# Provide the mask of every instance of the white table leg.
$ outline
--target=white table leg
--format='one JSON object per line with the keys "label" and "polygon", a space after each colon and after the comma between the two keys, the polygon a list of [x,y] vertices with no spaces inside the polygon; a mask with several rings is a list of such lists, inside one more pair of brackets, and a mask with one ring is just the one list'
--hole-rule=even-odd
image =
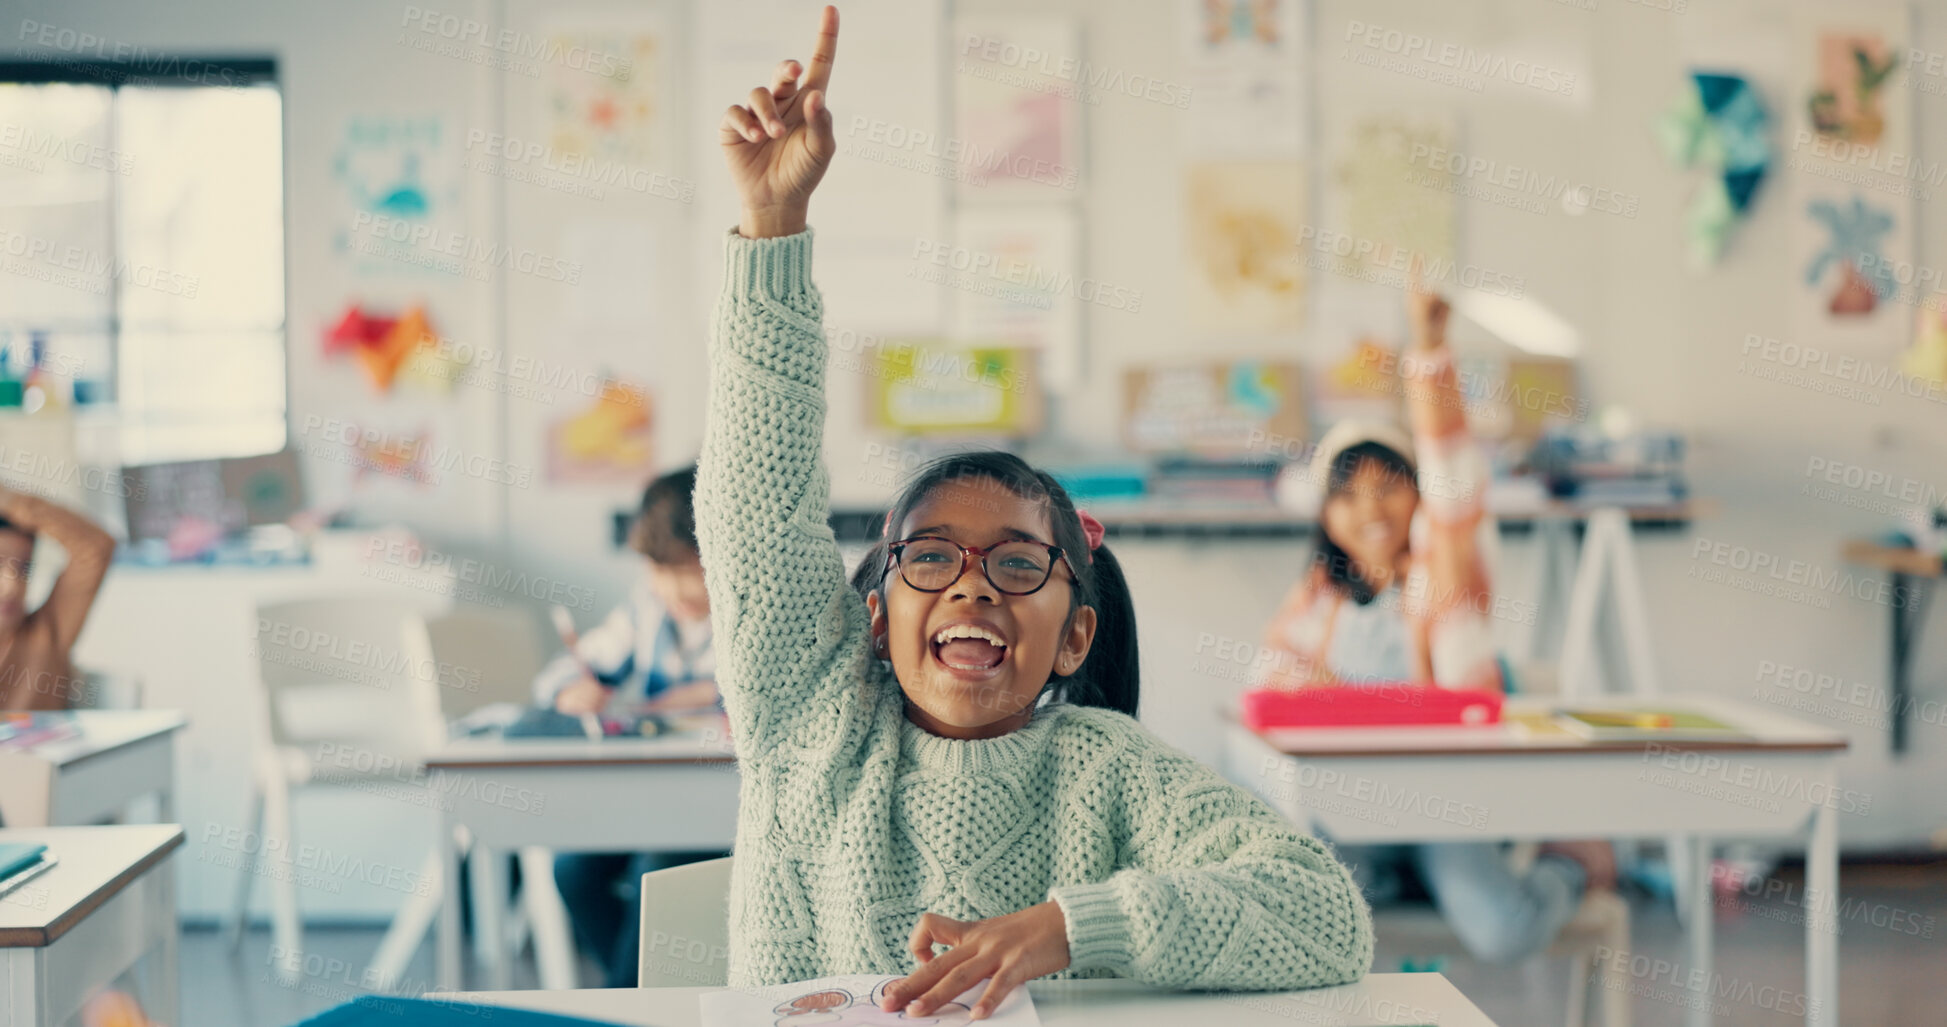
{"label": "white table leg", "polygon": [[1838,923],[1839,901],[1838,878],[1838,834],[1837,811],[1831,804],[1817,804],[1813,815],[1806,870],[1806,978],[1807,1024],[1813,1027],[1833,1027],[1841,1022],[1837,1013],[1839,996]]}
{"label": "white table leg", "polygon": [[480,939],[484,941],[488,974],[487,990],[502,991],[510,989],[510,963],[503,918],[507,892],[502,870],[506,852],[479,844],[477,838],[472,848],[470,872],[477,886],[474,890],[475,902],[473,910],[475,927]]}
{"label": "white table leg", "polygon": [[1712,1012],[1715,994],[1713,937],[1714,919],[1714,890],[1710,883],[1708,870],[1712,859],[1713,845],[1709,839],[1702,837],[1687,838],[1688,859],[1682,861],[1672,860],[1672,872],[1686,874],[1690,883],[1687,925],[1691,979],[1704,981],[1701,994],[1695,994],[1688,1018],[1691,1027],[1708,1027],[1713,1021]]}
{"label": "white table leg", "polygon": [[436,937],[437,987],[442,992],[459,991],[462,986],[460,865],[460,851],[456,837],[456,828],[449,817],[443,815],[436,843],[441,858],[441,884],[442,900],[437,921]]}
{"label": "white table leg", "polygon": [[370,963],[369,971],[381,989],[389,991],[398,985],[427,931],[441,911],[445,872],[444,850],[436,844],[422,864],[421,879],[429,885],[427,894],[410,894],[396,913]]}
{"label": "white table leg", "polygon": [[576,954],[565,905],[554,883],[552,850],[536,846],[525,846],[518,853],[522,879],[522,902],[532,931],[541,988],[550,991],[577,988]]}

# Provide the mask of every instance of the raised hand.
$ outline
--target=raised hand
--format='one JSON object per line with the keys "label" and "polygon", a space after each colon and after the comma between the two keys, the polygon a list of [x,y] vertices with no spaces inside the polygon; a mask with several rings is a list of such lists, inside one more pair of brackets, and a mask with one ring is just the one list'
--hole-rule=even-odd
{"label": "raised hand", "polygon": [[1417,350],[1433,350],[1445,344],[1446,328],[1451,309],[1447,300],[1438,293],[1428,289],[1422,275],[1420,259],[1416,254],[1410,266],[1407,300],[1412,345]]}
{"label": "raised hand", "polygon": [[809,199],[836,150],[832,116],[826,104],[826,93],[836,51],[839,18],[835,7],[824,7],[808,73],[796,59],[780,63],[772,86],[753,89],[747,105],[731,105],[720,127],[720,141],[743,204],[740,232],[750,239],[795,234],[806,228]]}

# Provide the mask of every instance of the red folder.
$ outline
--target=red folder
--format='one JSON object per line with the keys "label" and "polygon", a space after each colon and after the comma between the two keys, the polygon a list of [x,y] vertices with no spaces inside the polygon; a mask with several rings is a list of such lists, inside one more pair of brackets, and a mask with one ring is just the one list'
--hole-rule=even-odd
{"label": "red folder", "polygon": [[1244,693],[1241,713],[1244,724],[1254,730],[1293,727],[1415,725],[1486,725],[1500,722],[1503,696],[1493,691],[1447,689],[1432,685],[1412,683],[1362,683],[1287,689],[1256,689]]}

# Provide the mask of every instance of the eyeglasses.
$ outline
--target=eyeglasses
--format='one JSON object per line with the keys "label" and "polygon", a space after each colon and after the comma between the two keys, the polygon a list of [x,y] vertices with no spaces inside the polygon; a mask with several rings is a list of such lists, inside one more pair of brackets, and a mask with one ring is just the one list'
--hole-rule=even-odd
{"label": "eyeglasses", "polygon": [[[915,590],[932,593],[943,591],[963,577],[972,558],[978,556],[983,575],[999,592],[1012,596],[1025,596],[1039,591],[1050,580],[1056,561],[1067,564],[1068,560],[1061,547],[1030,541],[1012,540],[985,548],[963,546],[947,538],[934,536],[918,536],[890,544],[887,558],[897,564],[902,579]],[[1069,564],[1070,575],[1074,575],[1073,565]]]}

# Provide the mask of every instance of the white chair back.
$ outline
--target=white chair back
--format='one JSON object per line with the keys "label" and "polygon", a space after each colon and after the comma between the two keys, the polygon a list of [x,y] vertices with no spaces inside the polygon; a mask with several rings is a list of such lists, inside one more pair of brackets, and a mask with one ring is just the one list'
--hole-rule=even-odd
{"label": "white chair back", "polygon": [[723,857],[656,871],[643,875],[641,886],[641,931],[638,987],[721,987],[727,983],[728,895],[734,857]]}
{"label": "white chair back", "polygon": [[436,665],[440,708],[450,721],[492,703],[508,702],[525,705],[531,701],[533,681],[546,660],[535,618],[519,610],[467,606],[424,618],[423,628]]}
{"label": "white chair back", "polygon": [[435,663],[427,645],[419,608],[389,596],[346,596],[259,604],[254,643],[267,710],[269,741],[275,749],[324,755],[315,769],[331,777],[392,773],[417,765],[424,755],[444,740],[446,728],[439,709]]}

